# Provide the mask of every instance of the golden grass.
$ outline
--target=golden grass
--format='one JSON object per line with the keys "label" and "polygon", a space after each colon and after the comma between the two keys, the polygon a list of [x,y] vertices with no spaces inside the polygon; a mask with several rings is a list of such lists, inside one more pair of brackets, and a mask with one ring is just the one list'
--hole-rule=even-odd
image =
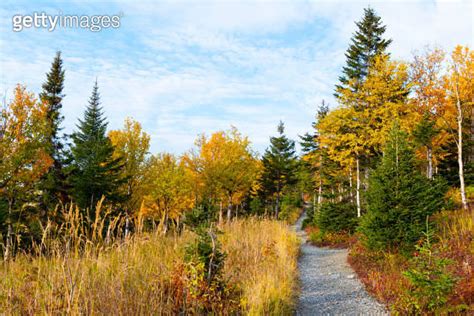
{"label": "golden grass", "polygon": [[[183,299],[182,270],[185,246],[194,240],[195,236],[187,231],[178,236],[171,234],[164,236],[158,232],[138,234],[132,237],[107,242],[103,240],[92,241],[92,236],[105,235],[102,231],[85,233],[85,228],[73,221],[75,234],[63,239],[56,236],[54,240],[50,240],[54,234],[46,233],[42,245],[44,255],[19,254],[14,260],[5,263],[0,268],[0,310],[6,314],[111,314],[115,315],[144,314],[173,315],[184,311],[188,314],[196,314],[200,311]],[[239,309],[245,314],[291,314],[296,286],[297,236],[282,222],[267,220],[246,219],[233,221],[223,227],[223,233],[220,237],[224,251],[228,254],[224,268],[224,275],[231,285],[237,288],[240,297],[236,298],[240,303]]]}
{"label": "golden grass", "polygon": [[295,292],[297,287],[297,261],[299,242],[295,233],[289,231],[288,226],[283,223],[272,220],[266,220],[246,219],[248,220],[235,221],[223,228],[225,232],[222,238],[223,249],[228,253],[225,269],[226,275],[239,284],[242,292],[241,304],[246,312],[251,315],[284,315],[291,314],[294,307]]}

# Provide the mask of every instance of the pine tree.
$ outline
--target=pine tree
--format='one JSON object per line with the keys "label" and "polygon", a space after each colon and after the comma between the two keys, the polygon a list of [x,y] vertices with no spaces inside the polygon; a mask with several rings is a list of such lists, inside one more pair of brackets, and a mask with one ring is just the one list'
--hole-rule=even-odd
{"label": "pine tree", "polygon": [[73,169],[70,180],[72,187],[72,194],[76,202],[82,208],[89,208],[93,209],[98,201],[104,196],[110,201],[114,202],[120,200],[118,188],[125,180],[120,178],[120,173],[123,166],[120,158],[113,158],[114,148],[110,140],[106,135],[107,123],[100,105],[100,97],[96,80],[83,120],[79,120],[78,128],[79,130],[72,135],[73,144],[71,150],[73,161]]}
{"label": "pine tree", "polygon": [[[323,100],[317,111],[316,117],[316,121],[312,123],[313,131],[312,133],[307,133],[299,138],[301,138],[300,144],[302,149],[302,161],[309,165],[313,175],[313,179],[316,190],[313,195],[313,211],[322,204],[323,186],[324,178],[327,178],[328,174],[325,174],[328,169],[327,163],[328,159],[326,151],[321,145],[320,133],[318,129],[318,124],[326,117],[329,112],[329,105]],[[311,214],[307,214],[310,219]]]}
{"label": "pine tree", "polygon": [[381,19],[371,7],[364,9],[364,15],[361,21],[356,23],[358,29],[353,36],[351,40],[352,43],[349,47],[345,55],[347,59],[346,64],[343,68],[343,74],[339,79],[341,84],[336,86],[336,96],[338,96],[341,89],[347,88],[348,84],[352,80],[359,82],[363,81],[367,75],[371,59],[377,55],[385,53],[386,48],[390,45],[392,39],[382,39],[387,26],[382,25]]}
{"label": "pine tree", "polygon": [[368,211],[362,220],[360,230],[365,235],[367,246],[373,249],[410,249],[421,236],[426,222],[426,217],[441,209],[443,205],[444,186],[439,179],[429,180],[419,172],[416,167],[415,154],[408,142],[406,133],[402,132],[396,124],[390,133],[390,137],[386,147],[382,161],[371,177],[369,189],[367,193]]}
{"label": "pine tree", "polygon": [[267,194],[275,197],[275,216],[278,217],[280,206],[280,200],[282,191],[289,185],[295,184],[296,178],[295,170],[297,163],[295,152],[295,145],[294,141],[288,139],[284,133],[284,124],[280,121],[277,129],[279,136],[270,138],[270,146],[265,152],[262,158],[263,167],[264,169],[262,177],[262,185]]}
{"label": "pine tree", "polygon": [[40,99],[48,105],[46,121],[50,129],[50,136],[45,147],[48,151],[49,156],[53,158],[53,163],[48,172],[44,175],[39,184],[39,188],[43,193],[42,198],[42,202],[46,208],[53,208],[58,201],[64,200],[66,195],[65,183],[63,145],[60,134],[61,128],[61,124],[64,118],[61,113],[62,105],[62,101],[65,95],[63,93],[65,75],[65,71],[62,66],[63,62],[61,58],[61,52],[58,51],[52,63],[50,71],[47,75],[47,80],[42,86],[43,91],[40,94]]}

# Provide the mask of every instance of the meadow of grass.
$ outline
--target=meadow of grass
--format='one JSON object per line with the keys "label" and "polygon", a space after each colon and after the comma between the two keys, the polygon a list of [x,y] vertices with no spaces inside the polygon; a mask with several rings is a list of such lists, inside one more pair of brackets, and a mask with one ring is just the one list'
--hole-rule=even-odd
{"label": "meadow of grass", "polygon": [[[121,224],[119,220],[114,223],[104,215],[91,223],[84,223],[78,211],[71,207],[64,212],[65,222],[61,227],[45,227],[42,241],[33,253],[18,254],[0,267],[0,310],[6,314],[160,314],[164,315],[212,313],[217,314],[291,314],[294,304],[296,286],[298,242],[296,236],[284,223],[272,220],[242,219],[224,225],[218,238],[226,255],[223,268],[223,287],[218,289],[202,286],[203,280],[198,267],[189,265],[185,258],[186,248],[196,240],[195,234],[185,229],[181,234],[173,232],[163,235],[159,229],[149,232],[142,232],[138,229],[133,235],[114,239],[111,232]],[[99,205],[98,214],[102,213]]]}

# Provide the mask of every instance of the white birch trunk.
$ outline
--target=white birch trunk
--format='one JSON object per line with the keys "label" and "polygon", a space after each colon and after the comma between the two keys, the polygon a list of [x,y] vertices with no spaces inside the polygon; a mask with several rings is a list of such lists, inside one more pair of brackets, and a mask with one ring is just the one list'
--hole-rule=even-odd
{"label": "white birch trunk", "polygon": [[360,192],[360,174],[359,159],[357,156],[356,163],[356,195],[357,213],[357,217],[360,217],[361,215],[361,211]]}
{"label": "white birch trunk", "polygon": [[427,171],[427,178],[431,180],[433,179],[433,166],[432,151],[431,147],[428,147],[427,150],[427,158],[428,162]]}
{"label": "white birch trunk", "polygon": [[463,144],[462,127],[463,119],[462,108],[458,88],[456,83],[455,85],[456,102],[457,116],[458,140],[457,144],[458,154],[459,175],[460,183],[460,189],[462,205],[463,209],[467,210],[468,206],[465,189],[464,174],[463,158],[463,154],[462,150]]}

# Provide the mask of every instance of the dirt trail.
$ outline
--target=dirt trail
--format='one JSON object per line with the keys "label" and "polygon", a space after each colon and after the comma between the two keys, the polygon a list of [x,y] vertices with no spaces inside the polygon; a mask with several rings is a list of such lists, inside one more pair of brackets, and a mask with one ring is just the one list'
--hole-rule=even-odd
{"label": "dirt trail", "polygon": [[306,234],[301,228],[301,224],[305,217],[304,213],[295,225],[294,228],[302,240],[301,249],[301,253],[298,265],[299,269],[301,290],[296,312],[296,315],[388,315],[383,306],[374,299],[368,295],[360,281],[356,277],[355,273],[347,263],[347,249],[331,249],[315,247],[306,242],[307,238]]}

